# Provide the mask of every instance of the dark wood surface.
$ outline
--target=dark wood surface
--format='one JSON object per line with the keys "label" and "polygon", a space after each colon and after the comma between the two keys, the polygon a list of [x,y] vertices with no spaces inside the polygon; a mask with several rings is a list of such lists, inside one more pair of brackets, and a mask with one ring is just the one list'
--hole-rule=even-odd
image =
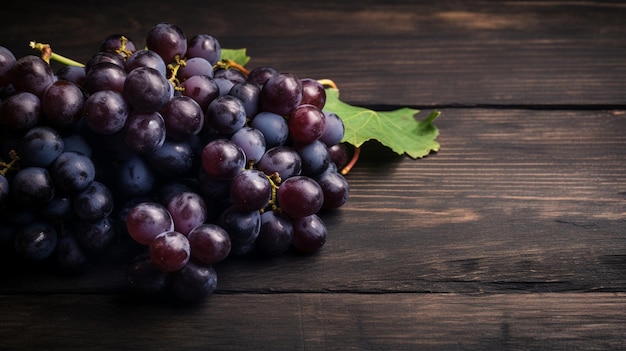
{"label": "dark wood surface", "polygon": [[419,161],[396,155],[375,143],[367,143],[357,167],[348,175],[352,196],[342,209],[322,215],[329,228],[329,242],[313,256],[286,255],[272,259],[232,259],[218,266],[219,291],[206,302],[190,307],[137,301],[127,294],[124,275],[129,253],[122,248],[78,278],[62,278],[42,271],[24,272],[5,263],[0,273],[0,350],[76,350],[95,349],[162,350],[626,350],[626,13],[626,6],[620,2],[572,1],[367,1],[350,3],[274,1],[260,2],[96,2],[8,2],[0,12],[0,44],[23,56],[30,39],[51,43],[56,51],[85,62],[107,34],[123,33],[140,43],[151,25],[166,20],[177,24],[188,34],[211,33],[227,48],[247,47],[252,66],[269,65],[304,77],[333,79],[340,87],[342,99],[355,104],[385,108],[409,106],[423,109],[421,117],[438,108],[441,150]]}

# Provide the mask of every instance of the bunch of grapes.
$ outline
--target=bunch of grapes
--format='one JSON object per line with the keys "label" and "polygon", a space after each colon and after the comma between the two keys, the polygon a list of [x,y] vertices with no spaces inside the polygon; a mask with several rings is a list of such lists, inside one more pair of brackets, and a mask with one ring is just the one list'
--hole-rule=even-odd
{"label": "bunch of grapes", "polygon": [[66,65],[54,73],[49,63],[40,56],[30,55],[18,59],[7,49],[0,46],[0,143],[0,246],[28,262],[54,262],[64,273],[82,272],[90,260],[110,252],[121,239],[128,238],[140,249],[126,271],[130,288],[139,294],[156,295],[169,291],[186,301],[200,301],[216,290],[217,276],[213,266],[229,257],[252,254],[279,255],[292,250],[309,253],[319,250],[327,240],[327,228],[318,214],[323,209],[341,208],[349,196],[348,182],[338,170],[347,162],[347,150],[341,142],[345,129],[340,117],[324,109],[326,98],[324,87],[318,80],[298,77],[266,66],[249,70],[221,58],[221,45],[215,37],[199,33],[188,40],[180,28],[170,23],[158,23],[148,31],[144,50],[122,35],[109,35],[85,66]]}

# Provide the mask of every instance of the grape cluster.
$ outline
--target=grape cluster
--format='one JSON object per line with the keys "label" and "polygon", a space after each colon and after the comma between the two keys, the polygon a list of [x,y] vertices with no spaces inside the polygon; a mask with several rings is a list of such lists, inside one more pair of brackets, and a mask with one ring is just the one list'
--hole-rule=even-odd
{"label": "grape cluster", "polygon": [[214,265],[229,257],[252,254],[279,255],[291,251],[310,253],[319,250],[327,240],[327,229],[318,212],[343,206],[349,195],[348,183],[338,169],[347,163],[347,149],[341,142],[345,128],[340,117],[324,109],[326,94],[321,82],[262,66],[249,70],[221,58],[221,45],[215,37],[201,33],[188,39],[179,27],[169,23],[160,23],[149,29],[143,50],[121,34],[108,35],[84,67],[68,65],[54,73],[49,63],[40,56],[30,55],[18,59],[7,49],[0,46],[0,143],[0,245],[28,262],[54,262],[63,272],[80,273],[91,259],[110,252],[121,239],[130,238],[139,251],[126,270],[130,289],[142,295],[157,295],[169,290],[185,301],[201,301],[216,289],[217,277]]}

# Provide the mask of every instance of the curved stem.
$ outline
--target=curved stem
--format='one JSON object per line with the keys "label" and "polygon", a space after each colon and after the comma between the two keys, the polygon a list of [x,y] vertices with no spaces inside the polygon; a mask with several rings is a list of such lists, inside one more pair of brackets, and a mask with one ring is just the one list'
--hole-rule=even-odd
{"label": "curved stem", "polygon": [[360,147],[355,147],[354,152],[351,159],[345,167],[341,170],[341,174],[344,175],[348,174],[353,167],[355,165],[359,158],[361,149]]}
{"label": "curved stem", "polygon": [[32,41],[28,44],[32,48],[38,50],[42,53],[42,59],[50,64],[50,59],[66,65],[72,66],[85,67],[85,65],[81,63],[68,58],[58,54],[52,52],[50,45],[36,42]]}
{"label": "curved stem", "polygon": [[321,79],[317,81],[324,86],[327,86],[335,89],[338,90],[338,88],[334,81],[333,81],[330,79]]}

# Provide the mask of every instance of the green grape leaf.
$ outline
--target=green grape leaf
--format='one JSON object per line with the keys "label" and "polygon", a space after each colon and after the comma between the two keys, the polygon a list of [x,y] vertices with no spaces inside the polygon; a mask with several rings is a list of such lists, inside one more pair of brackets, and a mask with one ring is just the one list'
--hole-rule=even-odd
{"label": "green grape leaf", "polygon": [[222,48],[221,51],[221,55],[220,60],[231,60],[242,66],[244,66],[250,61],[250,57],[246,54],[246,48],[238,49],[226,49]]}
{"label": "green grape leaf", "polygon": [[376,111],[361,107],[348,104],[339,99],[339,90],[332,88],[326,88],[326,102],[323,110],[335,113],[342,119],[345,129],[343,141],[358,147],[369,140],[376,140],[398,154],[405,154],[415,159],[426,156],[432,151],[439,151],[440,145],[436,140],[439,133],[438,128],[433,125],[434,120],[440,115],[440,111],[433,111],[424,121],[418,121],[414,116],[420,111],[406,107],[390,111]]}

